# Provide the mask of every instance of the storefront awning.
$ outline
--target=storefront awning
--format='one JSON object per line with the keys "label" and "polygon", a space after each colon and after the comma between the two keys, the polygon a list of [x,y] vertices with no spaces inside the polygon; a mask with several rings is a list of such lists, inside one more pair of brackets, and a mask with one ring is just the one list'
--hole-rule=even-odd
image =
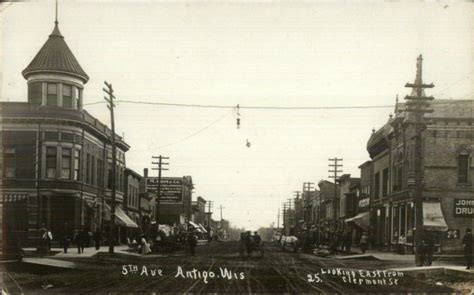
{"label": "storefront awning", "polygon": [[199,232],[204,233],[204,232],[199,225],[191,221],[188,221],[188,222],[193,228]]}
{"label": "storefront awning", "polygon": [[[115,223],[126,227],[137,228],[138,228],[138,225],[123,211],[120,207],[116,206],[115,209],[115,217],[116,215]],[[111,208],[108,204],[105,204],[105,209],[107,213],[107,220],[110,220],[110,216]]]}
{"label": "storefront awning", "polygon": [[442,212],[440,203],[433,203],[423,202],[423,223],[424,229],[429,230],[433,230],[444,231],[448,229],[448,227]]}
{"label": "storefront awning", "polygon": [[363,212],[351,218],[346,219],[345,222],[348,223],[352,223],[358,226],[362,229],[367,231],[369,228],[369,221],[370,215],[369,217],[369,212]]}
{"label": "storefront awning", "polygon": [[199,224],[199,227],[202,229],[203,233],[207,233],[207,231],[203,225],[201,224]]}

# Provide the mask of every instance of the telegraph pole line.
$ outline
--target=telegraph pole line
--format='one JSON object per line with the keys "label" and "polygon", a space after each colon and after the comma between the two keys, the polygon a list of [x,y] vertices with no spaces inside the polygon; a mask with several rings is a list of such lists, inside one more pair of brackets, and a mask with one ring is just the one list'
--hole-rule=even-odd
{"label": "telegraph pole line", "polygon": [[207,201],[208,203],[208,227],[211,228],[211,213],[212,215],[211,209],[213,206],[213,201]]}
{"label": "telegraph pole line", "polygon": [[152,156],[153,159],[158,159],[158,162],[152,162],[153,165],[157,165],[157,168],[152,168],[152,170],[158,170],[158,179],[157,188],[156,207],[156,214],[155,219],[157,223],[158,224],[159,224],[160,212],[161,190],[161,177],[162,171],[166,171],[170,169],[162,167],[170,164],[162,161],[165,160],[169,160],[169,157],[164,157],[160,155],[161,156]]}
{"label": "telegraph pole line", "polygon": [[284,235],[287,235],[287,230],[286,232],[287,224],[287,215],[286,211],[287,211],[286,203],[284,201],[283,206],[283,229]]}
{"label": "telegraph pole line", "polygon": [[[329,174],[329,178],[334,178],[334,198],[335,202],[334,211],[334,220],[337,225],[337,213],[339,210],[339,203],[337,180],[339,173],[342,173],[343,171],[338,169],[344,166],[343,165],[339,163],[343,161],[343,160],[344,159],[340,158],[334,157],[336,158],[329,158],[330,165],[329,163],[330,170],[327,171],[334,174],[330,175]],[[330,169],[332,168],[333,170]]]}
{"label": "telegraph pole line", "polygon": [[423,237],[423,191],[424,187],[423,182],[423,164],[422,133],[426,127],[426,123],[424,119],[424,114],[434,112],[430,107],[430,101],[435,98],[431,96],[429,97],[425,96],[424,89],[427,88],[433,88],[435,84],[424,84],[422,80],[422,55],[418,55],[416,67],[417,67],[416,77],[414,83],[406,83],[405,87],[412,88],[412,94],[406,96],[406,111],[408,114],[406,123],[410,125],[414,125],[415,137],[415,148],[414,146],[415,155],[414,159],[415,179],[414,201],[415,207],[415,232],[414,236],[415,240],[415,262],[417,266],[421,266],[422,262],[420,258],[420,247]]}
{"label": "telegraph pole line", "polygon": [[108,103],[107,107],[110,111],[111,121],[111,128],[112,158],[112,169],[111,182],[112,186],[111,191],[111,215],[109,229],[109,253],[114,253],[115,229],[115,219],[116,185],[116,154],[115,131],[115,127],[114,110],[115,104],[113,101],[115,98],[112,85],[104,81],[105,86],[103,90],[108,96],[104,96],[104,98]]}
{"label": "telegraph pole line", "polygon": [[277,229],[279,229],[280,221],[280,208],[278,208],[277,221]]}
{"label": "telegraph pole line", "polygon": [[299,191],[293,191],[294,195],[296,198],[296,200],[294,200],[294,207],[295,215],[294,213],[295,221],[295,225],[298,225],[299,223],[299,216],[300,200],[300,196],[301,192]]}
{"label": "telegraph pole line", "polygon": [[220,210],[220,218],[222,222],[223,218],[223,215],[222,210],[226,208],[225,207],[224,208],[221,204],[219,208]]}
{"label": "telegraph pole line", "polygon": [[309,221],[309,217],[307,213],[308,203],[305,202],[309,202],[309,193],[313,188],[314,190],[313,184],[314,186],[314,182],[304,182],[303,184],[303,188],[302,195],[304,206],[304,218],[305,222],[307,222]]}

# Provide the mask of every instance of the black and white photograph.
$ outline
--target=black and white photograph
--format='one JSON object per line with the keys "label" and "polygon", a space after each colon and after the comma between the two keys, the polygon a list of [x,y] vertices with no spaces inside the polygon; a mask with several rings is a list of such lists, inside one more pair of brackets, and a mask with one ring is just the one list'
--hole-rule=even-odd
{"label": "black and white photograph", "polygon": [[225,0],[39,0],[35,1],[0,1],[0,294],[302,294],[415,294],[474,294],[473,244],[474,198],[474,1],[394,1],[372,0],[347,1]]}

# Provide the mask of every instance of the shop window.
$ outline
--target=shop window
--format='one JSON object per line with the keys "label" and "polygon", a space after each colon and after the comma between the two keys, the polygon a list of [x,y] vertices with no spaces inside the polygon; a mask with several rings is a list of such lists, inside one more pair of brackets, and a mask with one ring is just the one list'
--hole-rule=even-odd
{"label": "shop window", "polygon": [[74,180],[79,180],[80,170],[80,150],[76,149],[74,151]]}
{"label": "shop window", "polygon": [[71,177],[71,161],[72,157],[71,152],[71,148],[64,148],[63,146],[62,150],[61,169],[61,178],[64,179],[70,179]]}
{"label": "shop window", "polygon": [[72,108],[74,107],[72,93],[72,86],[70,85],[63,84],[62,89],[62,95],[63,103],[63,107]]}
{"label": "shop window", "polygon": [[52,179],[56,178],[57,164],[57,148],[55,147],[47,147],[46,150],[46,174],[47,178]]}
{"label": "shop window", "polygon": [[458,157],[458,183],[462,184],[466,184],[469,183],[469,155],[467,154],[459,154]]}
{"label": "shop window", "polygon": [[57,88],[58,88],[56,83],[47,83],[47,96],[46,105],[49,106],[57,106],[58,104],[58,93]]}

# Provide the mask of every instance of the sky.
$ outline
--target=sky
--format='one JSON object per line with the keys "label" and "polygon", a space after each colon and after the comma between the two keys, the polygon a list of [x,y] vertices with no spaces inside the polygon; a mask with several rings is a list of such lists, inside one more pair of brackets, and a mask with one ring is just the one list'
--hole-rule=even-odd
{"label": "sky", "polygon": [[[401,102],[410,91],[403,85],[414,80],[417,55],[424,55],[423,76],[425,82],[435,84],[436,88],[426,91],[437,99],[473,99],[473,4],[466,2],[394,2],[372,1],[344,2],[262,1],[175,1],[59,1],[59,27],[67,43],[90,79],[84,91],[85,110],[110,126],[109,112],[103,101],[103,81],[112,82],[117,99],[128,101],[228,106],[240,106],[241,129],[236,128],[236,108],[206,108],[118,103],[116,110],[116,130],[132,146],[126,155],[127,166],[142,174],[144,168],[151,168],[152,155],[170,156],[169,170],[163,176],[191,175],[195,186],[194,198],[200,196],[224,207],[223,215],[232,225],[255,229],[277,223],[278,208],[307,182],[317,182],[328,177],[328,158],[343,158],[343,172],[360,178],[358,166],[369,159],[365,146],[373,128],[380,128],[388,119],[398,94]],[[55,1],[7,2],[1,5],[0,90],[2,101],[27,101],[27,86],[21,72],[30,62],[54,29]],[[340,107],[385,106],[377,108],[315,109],[244,109],[248,106],[265,107]],[[214,208],[214,219],[220,218],[220,212]]]}

